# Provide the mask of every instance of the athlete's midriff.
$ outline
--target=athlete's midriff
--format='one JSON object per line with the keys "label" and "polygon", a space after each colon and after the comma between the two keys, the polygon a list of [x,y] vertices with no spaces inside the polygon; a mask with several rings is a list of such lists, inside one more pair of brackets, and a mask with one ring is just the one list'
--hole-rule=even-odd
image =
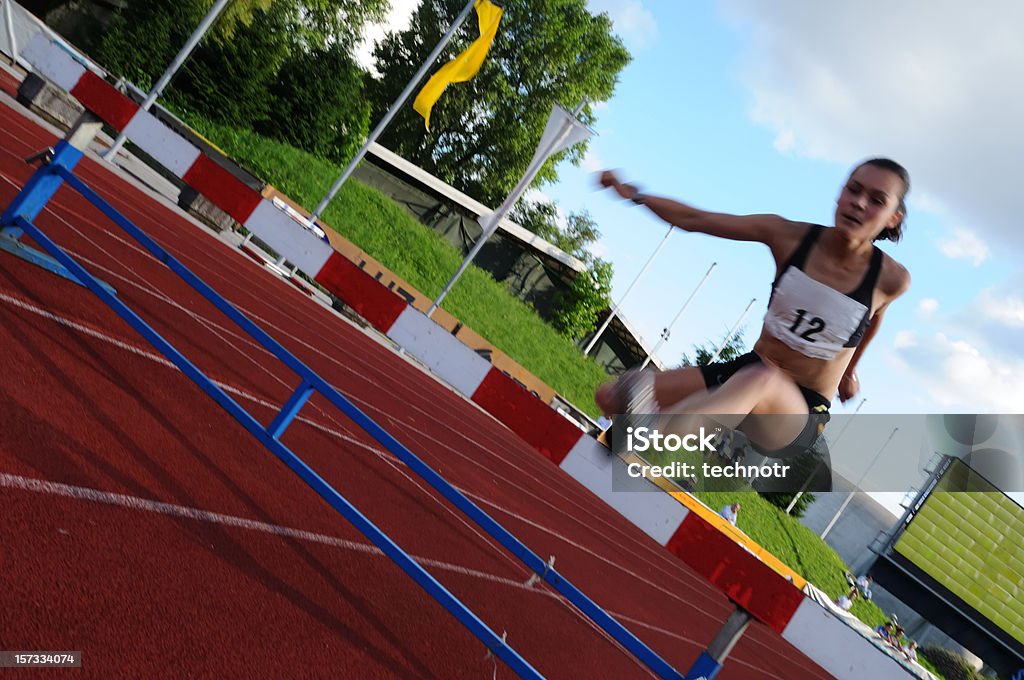
{"label": "athlete's midriff", "polygon": [[792,348],[762,329],[761,335],[755,344],[753,351],[766,362],[774,365],[791,377],[798,385],[817,392],[829,400],[833,399],[838,389],[839,384],[855,350],[851,348],[841,350],[833,359],[825,360],[808,357]]}

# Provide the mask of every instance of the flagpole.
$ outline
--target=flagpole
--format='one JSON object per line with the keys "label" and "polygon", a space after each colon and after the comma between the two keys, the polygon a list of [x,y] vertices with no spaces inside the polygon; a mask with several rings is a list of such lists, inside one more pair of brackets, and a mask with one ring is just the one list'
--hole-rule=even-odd
{"label": "flagpole", "polygon": [[458,29],[464,22],[473,8],[476,0],[468,0],[467,4],[451,26],[441,39],[385,115],[370,134],[363,145],[349,163],[311,215],[310,220],[317,220],[363,158],[369,148],[376,140],[402,107],[410,95],[436,60],[440,53],[450,41]]}
{"label": "flagpole", "polygon": [[[206,15],[157,82],[150,91],[140,107],[143,111],[148,111],[167,85],[173,76],[188,58],[196,46],[231,0],[218,0]],[[122,130],[102,157],[105,162],[112,162],[127,138],[126,132]]]}
{"label": "flagpole", "polygon": [[641,370],[645,368],[652,360],[662,345],[668,340],[672,326],[673,326],[687,308],[692,300],[702,288],[709,278],[717,265],[717,262],[713,262],[702,280],[690,295],[676,314],[666,327],[660,339],[652,349],[645,360],[641,365]]}
{"label": "flagpole", "polygon": [[748,304],[744,311],[736,322],[726,335],[721,344],[717,349],[711,358],[708,363],[711,364],[718,360],[720,355],[732,338],[736,330],[740,325],[756,301],[754,297]]}
{"label": "flagpole", "polygon": [[[486,218],[483,232],[461,264],[456,272],[449,280],[426,312],[428,318],[433,314],[489,238],[496,229],[498,224],[514,206],[521,196],[528,189],[534,178],[553,151],[561,145],[572,130],[572,126],[567,126],[561,133],[552,138],[550,142],[536,155],[519,182],[500,207]],[[585,97],[572,113],[572,117],[575,121],[588,101]]]}
{"label": "flagpole", "polygon": [[[805,481],[800,489],[790,502],[785,510],[785,514],[789,515],[799,500],[804,494],[820,468],[824,465],[823,461],[819,460],[810,474]],[[852,422],[854,417],[866,401],[866,398],[862,398],[854,412],[838,434],[835,439],[831,441],[830,446],[834,447],[842,437],[846,430]]]}
{"label": "flagpole", "polygon": [[629,294],[637,282],[641,279],[669,239],[673,233],[675,226],[670,224],[662,240],[650,256],[640,271],[620,298],[618,302],[614,305],[609,314],[583,350],[583,355],[587,356],[597,343],[602,335],[617,315]]}
{"label": "flagpole", "polygon": [[899,429],[897,426],[876,454],[870,465],[865,470],[853,489],[831,519],[820,535],[820,538],[824,540],[839,519],[845,509],[853,499],[867,475],[875,464],[881,454]]}

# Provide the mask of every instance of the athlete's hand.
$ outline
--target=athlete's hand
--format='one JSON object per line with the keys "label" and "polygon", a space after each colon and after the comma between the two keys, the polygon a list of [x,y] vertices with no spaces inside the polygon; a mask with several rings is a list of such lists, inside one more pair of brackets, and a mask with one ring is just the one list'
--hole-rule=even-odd
{"label": "athlete's hand", "polygon": [[599,184],[605,188],[613,188],[623,199],[631,200],[639,193],[637,188],[632,185],[621,183],[613,171],[603,171],[599,177]]}
{"label": "athlete's hand", "polygon": [[850,371],[844,374],[839,385],[839,394],[840,400],[844,403],[856,396],[860,389],[859,380],[855,372]]}

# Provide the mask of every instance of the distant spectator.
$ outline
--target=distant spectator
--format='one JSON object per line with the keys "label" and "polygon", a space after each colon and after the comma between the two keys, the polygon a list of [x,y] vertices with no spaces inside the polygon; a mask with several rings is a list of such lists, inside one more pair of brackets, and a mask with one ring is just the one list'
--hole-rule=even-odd
{"label": "distant spectator", "polygon": [[850,589],[849,593],[852,596],[855,591],[859,593],[860,597],[866,600],[871,600],[872,598],[870,587],[873,581],[871,576],[865,574],[856,579],[851,572],[845,572],[845,577]]}
{"label": "distant spectator", "polygon": [[866,600],[871,600],[872,596],[870,587],[873,581],[872,577],[866,574],[859,577],[856,581],[856,586],[862,598]]}
{"label": "distant spectator", "polygon": [[740,503],[736,502],[729,505],[724,506],[719,514],[733,525],[737,525],[738,515],[740,507]]}
{"label": "distant spectator", "polygon": [[913,662],[917,663],[917,652],[916,654],[917,642],[915,641],[910,641],[908,644],[901,647],[901,651],[903,652],[907,659]]}
{"label": "distant spectator", "polygon": [[894,631],[893,625],[889,622],[885,622],[885,623],[876,627],[875,632],[886,642],[892,643]]}
{"label": "distant spectator", "polygon": [[835,601],[835,605],[844,611],[849,612],[853,605],[853,601],[858,598],[855,590],[852,594],[847,594],[845,593],[839,596]]}

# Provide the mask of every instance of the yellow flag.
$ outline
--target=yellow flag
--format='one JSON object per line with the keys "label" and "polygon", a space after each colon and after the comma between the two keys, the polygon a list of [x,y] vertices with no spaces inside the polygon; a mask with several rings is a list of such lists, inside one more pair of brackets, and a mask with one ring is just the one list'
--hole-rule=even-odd
{"label": "yellow flag", "polygon": [[429,131],[429,125],[431,109],[448,85],[457,82],[464,82],[473,78],[479,70],[495,37],[500,19],[502,15],[502,10],[487,0],[476,0],[474,7],[478,18],[480,36],[472,45],[436,72],[421,90],[414,101],[413,108],[424,117],[426,127]]}

